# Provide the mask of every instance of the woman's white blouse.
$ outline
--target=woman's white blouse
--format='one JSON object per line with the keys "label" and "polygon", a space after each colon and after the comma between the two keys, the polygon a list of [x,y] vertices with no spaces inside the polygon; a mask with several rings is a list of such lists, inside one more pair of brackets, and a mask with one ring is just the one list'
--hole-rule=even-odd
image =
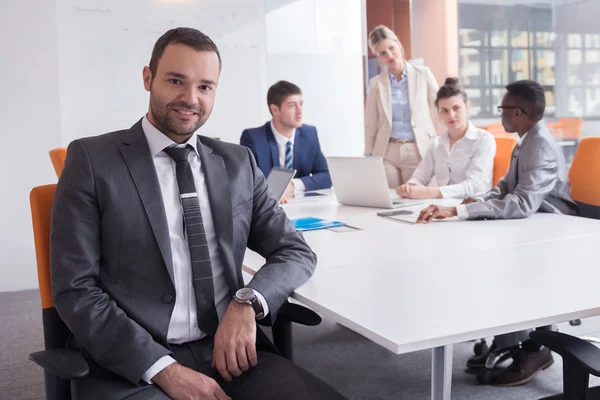
{"label": "woman's white blouse", "polygon": [[496,151],[496,143],[494,138],[488,131],[477,128],[470,121],[465,135],[450,148],[450,138],[447,130],[437,137],[409,181],[427,186],[434,175],[443,198],[463,198],[481,196],[492,188],[494,159]]}

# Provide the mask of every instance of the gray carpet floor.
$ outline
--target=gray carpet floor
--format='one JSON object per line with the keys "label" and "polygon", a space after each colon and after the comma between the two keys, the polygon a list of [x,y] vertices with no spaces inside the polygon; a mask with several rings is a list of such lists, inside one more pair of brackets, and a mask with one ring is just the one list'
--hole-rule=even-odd
{"label": "gray carpet floor", "polygon": [[[319,327],[296,327],[295,335],[296,362],[329,383],[351,399],[380,400],[386,399],[403,400],[430,399],[430,373],[431,351],[421,351],[400,355],[396,355],[338,324],[325,320]],[[44,398],[42,370],[27,359],[29,353],[43,348],[39,293],[35,290],[0,293],[0,385],[0,400],[31,400]],[[462,343],[454,346],[452,398],[461,400],[484,399],[496,399],[511,400],[536,399],[562,392],[562,367],[561,358],[555,354],[555,362],[548,370],[541,372],[530,384],[513,388],[499,388],[477,384],[475,377],[464,372],[464,363],[471,354],[473,343]],[[559,324],[560,331],[574,334],[600,337],[600,317],[585,319],[580,327],[572,327],[567,324]],[[597,386],[600,380],[593,378],[590,383]]]}

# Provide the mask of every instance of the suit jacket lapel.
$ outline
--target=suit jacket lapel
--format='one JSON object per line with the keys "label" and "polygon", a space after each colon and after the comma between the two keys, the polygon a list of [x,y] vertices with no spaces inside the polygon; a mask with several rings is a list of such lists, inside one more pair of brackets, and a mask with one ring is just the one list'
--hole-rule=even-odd
{"label": "suit jacket lapel", "polygon": [[304,135],[302,128],[297,128],[295,133],[293,153],[293,168],[300,172],[301,167],[303,164],[303,149],[305,140]]}
{"label": "suit jacket lapel", "polygon": [[407,78],[409,102],[410,114],[412,120],[412,115],[414,115],[413,105],[416,104],[416,97],[418,81],[418,75],[416,69],[410,64],[407,61],[405,65],[406,70]]}
{"label": "suit jacket lapel", "polygon": [[267,122],[265,126],[266,130],[267,138],[269,144],[272,164],[272,167],[280,167],[279,155],[279,151],[278,146],[269,122]]}
{"label": "suit jacket lapel", "polygon": [[167,220],[163,201],[161,191],[152,157],[142,127],[140,119],[123,137],[124,146],[119,149],[127,165],[142,202],[164,261],[172,281],[174,282],[174,278],[172,257]]}
{"label": "suit jacket lapel", "polygon": [[213,152],[211,148],[204,144],[201,136],[198,136],[198,150],[200,157],[202,170],[207,187],[209,201],[211,208],[215,232],[219,248],[219,252],[227,280],[232,294],[238,289],[237,273],[232,250],[233,248],[233,223],[231,197],[229,183],[229,179],[223,158],[219,155]]}
{"label": "suit jacket lapel", "polygon": [[391,127],[392,124],[391,86],[388,70],[384,70],[379,79],[378,84],[380,99],[385,115]]}

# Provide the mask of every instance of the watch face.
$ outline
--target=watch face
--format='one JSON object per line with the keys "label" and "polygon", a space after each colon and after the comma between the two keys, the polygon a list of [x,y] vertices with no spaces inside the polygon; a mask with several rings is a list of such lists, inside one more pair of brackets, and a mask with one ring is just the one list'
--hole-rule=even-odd
{"label": "watch face", "polygon": [[252,300],[255,296],[254,291],[250,288],[242,288],[236,292],[236,298],[242,301],[248,301]]}

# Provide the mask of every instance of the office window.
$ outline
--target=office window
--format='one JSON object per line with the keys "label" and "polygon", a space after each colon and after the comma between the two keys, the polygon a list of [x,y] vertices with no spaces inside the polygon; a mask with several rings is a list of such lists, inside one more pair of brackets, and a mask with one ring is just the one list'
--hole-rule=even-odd
{"label": "office window", "polygon": [[575,5],[562,0],[531,5],[531,1],[515,0],[508,4],[498,1],[485,2],[473,0],[459,0],[459,76],[465,87],[478,93],[478,106],[471,113],[472,118],[494,118],[498,114],[496,110],[506,85],[510,82],[523,79],[537,80],[545,89],[547,105],[546,115],[550,118],[575,117],[600,118],[600,24],[586,17],[600,11],[600,0],[582,0]]}
{"label": "office window", "polygon": [[[466,88],[478,90],[481,95],[477,113],[471,110],[471,116],[481,118],[497,116],[496,106],[500,103],[506,85],[512,81],[524,79],[535,79],[544,86],[550,106],[546,112],[554,114],[555,56],[554,44],[557,35],[549,26],[534,30],[539,24],[523,21],[523,14],[532,20],[544,16],[552,17],[550,13],[523,12],[522,7],[508,6],[490,6],[465,2],[459,5],[459,70],[460,78]],[[515,14],[519,14],[519,23],[511,23]]]}

